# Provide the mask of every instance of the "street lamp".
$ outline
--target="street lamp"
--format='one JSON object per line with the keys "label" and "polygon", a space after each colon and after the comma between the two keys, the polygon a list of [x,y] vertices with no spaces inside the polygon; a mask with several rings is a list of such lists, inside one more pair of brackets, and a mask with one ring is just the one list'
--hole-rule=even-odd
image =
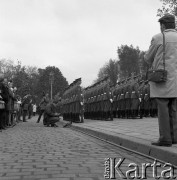
{"label": "street lamp", "polygon": [[52,101],[52,97],[53,85],[54,77],[54,73],[51,71],[49,75],[49,77],[51,88],[51,99]]}

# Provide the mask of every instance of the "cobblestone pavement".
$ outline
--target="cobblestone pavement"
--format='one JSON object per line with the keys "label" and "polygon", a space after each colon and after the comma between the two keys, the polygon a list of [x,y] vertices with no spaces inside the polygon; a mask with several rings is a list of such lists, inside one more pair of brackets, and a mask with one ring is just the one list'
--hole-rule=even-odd
{"label": "cobblestone pavement", "polygon": [[[136,163],[141,170],[141,164],[147,162],[153,162],[153,161],[135,154],[128,152],[93,138],[67,128],[63,128],[60,126],[56,128],[48,127],[44,127],[41,121],[38,125],[36,122],[36,117],[25,123],[20,123],[16,126],[0,133],[0,180],[103,180],[105,171],[105,158],[116,158],[117,162],[121,158],[125,158],[125,160],[120,167],[123,172],[129,170],[128,163]],[[152,170],[148,169],[148,179],[152,179]],[[116,179],[121,179],[118,174],[116,172]]]}

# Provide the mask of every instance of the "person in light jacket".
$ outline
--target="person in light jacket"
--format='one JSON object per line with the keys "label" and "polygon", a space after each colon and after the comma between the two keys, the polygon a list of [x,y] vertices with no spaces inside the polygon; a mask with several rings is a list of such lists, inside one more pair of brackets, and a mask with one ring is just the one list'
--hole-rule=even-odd
{"label": "person in light jacket", "polygon": [[[160,136],[157,142],[152,142],[152,145],[161,146],[170,146],[177,143],[177,106],[176,102],[177,94],[177,32],[175,29],[175,17],[170,14],[166,14],[159,19],[161,32],[163,32],[165,36],[165,67],[167,71],[167,81],[160,83],[150,82],[150,97],[155,98],[158,106],[158,110],[159,132]],[[163,34],[159,33],[153,37],[149,49],[144,56],[144,60],[154,69],[163,69]]]}

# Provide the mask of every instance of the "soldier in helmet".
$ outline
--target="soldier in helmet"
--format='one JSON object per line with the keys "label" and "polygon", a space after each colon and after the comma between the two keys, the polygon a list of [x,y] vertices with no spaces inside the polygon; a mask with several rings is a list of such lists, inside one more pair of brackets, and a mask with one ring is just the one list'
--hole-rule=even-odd
{"label": "soldier in helmet", "polygon": [[143,89],[144,96],[143,94],[144,98],[143,101],[144,99],[144,116],[147,117],[150,115],[150,88],[148,82],[149,81],[146,81]]}
{"label": "soldier in helmet", "polygon": [[131,95],[132,89],[131,85],[132,83],[131,78],[129,78],[125,81],[127,82],[125,86],[124,85],[125,91],[125,99],[124,97],[125,101],[125,113],[127,118],[131,117]]}
{"label": "soldier in helmet", "polygon": [[138,117],[139,113],[139,107],[140,103],[139,96],[139,90],[138,77],[136,76],[132,79],[135,79],[132,81],[134,81],[132,85],[131,100],[132,100],[131,109],[132,113],[132,117],[134,118]]}
{"label": "soldier in helmet", "polygon": [[140,104],[139,108],[140,106],[139,110],[140,118],[143,118],[144,114],[144,94],[143,90],[144,86],[144,80],[141,80],[139,83],[139,89],[138,87],[139,94],[139,98]]}

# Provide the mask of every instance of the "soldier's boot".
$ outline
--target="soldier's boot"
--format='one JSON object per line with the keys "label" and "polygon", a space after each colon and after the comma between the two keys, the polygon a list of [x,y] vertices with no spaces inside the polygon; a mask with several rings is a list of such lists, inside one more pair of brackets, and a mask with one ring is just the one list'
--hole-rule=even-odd
{"label": "soldier's boot", "polygon": [[131,110],[128,110],[128,118],[131,118]]}
{"label": "soldier's boot", "polygon": [[107,120],[111,120],[111,114],[109,110],[107,113]]}
{"label": "soldier's boot", "polygon": [[145,113],[146,117],[150,116],[149,115],[149,110],[146,110]]}
{"label": "soldier's boot", "polygon": [[117,117],[120,118],[120,110],[118,110],[117,113]]}
{"label": "soldier's boot", "polygon": [[113,111],[113,115],[115,119],[115,111]]}
{"label": "soldier's boot", "polygon": [[126,111],[122,110],[122,118],[126,117],[125,116],[125,112]]}
{"label": "soldier's boot", "polygon": [[115,111],[114,119],[115,118],[117,118],[117,111]]}
{"label": "soldier's boot", "polygon": [[139,117],[138,116],[138,110],[135,110],[135,118]]}
{"label": "soldier's boot", "polygon": [[158,111],[159,110],[155,109],[155,117],[159,116],[158,115]]}
{"label": "soldier's boot", "polygon": [[129,119],[128,118],[128,112],[129,111],[125,110],[125,118]]}
{"label": "soldier's boot", "polygon": [[97,119],[100,120],[100,111],[98,111],[97,114]]}
{"label": "soldier's boot", "polygon": [[99,117],[98,115],[98,112],[99,111],[95,112],[95,117],[97,121]]}
{"label": "soldier's boot", "polygon": [[120,110],[119,113],[120,118],[122,118],[122,110]]}
{"label": "soldier's boot", "polygon": [[73,113],[72,113],[69,120],[73,122],[75,122],[75,117]]}
{"label": "soldier's boot", "polygon": [[90,117],[90,112],[87,112],[87,119],[91,118]]}
{"label": "soldier's boot", "polygon": [[75,115],[76,114],[72,113],[70,119],[70,120],[75,121]]}
{"label": "soldier's boot", "polygon": [[150,111],[150,117],[153,117],[153,109],[150,109],[149,113]]}
{"label": "soldier's boot", "polygon": [[106,118],[106,114],[107,113],[103,112],[103,120],[107,119]]}
{"label": "soldier's boot", "polygon": [[80,122],[83,123],[84,121],[84,116],[82,115],[80,115]]}
{"label": "soldier's boot", "polygon": [[105,114],[107,114],[107,116],[106,120],[110,120],[110,112],[109,111]]}
{"label": "soldier's boot", "polygon": [[136,118],[135,117],[135,110],[132,110],[132,119]]}
{"label": "soldier's boot", "polygon": [[110,120],[113,121],[114,115],[113,117],[113,112],[110,111]]}
{"label": "soldier's boot", "polygon": [[76,118],[76,122],[80,122],[79,113],[76,113],[75,118]]}
{"label": "soldier's boot", "polygon": [[94,112],[94,118],[96,121],[97,117],[96,112]]}
{"label": "soldier's boot", "polygon": [[138,110],[135,110],[135,118],[139,117],[138,116]]}
{"label": "soldier's boot", "polygon": [[105,120],[109,119],[108,118],[107,112],[103,113],[105,114],[104,117]]}
{"label": "soldier's boot", "polygon": [[105,112],[103,110],[102,115],[102,120],[106,119],[105,118]]}
{"label": "soldier's boot", "polygon": [[155,109],[152,110],[152,115],[150,116],[155,117]]}
{"label": "soldier's boot", "polygon": [[140,118],[143,118],[144,116],[144,109],[141,109],[140,114]]}
{"label": "soldier's boot", "polygon": [[97,115],[97,119],[100,120],[100,112],[98,110]]}

